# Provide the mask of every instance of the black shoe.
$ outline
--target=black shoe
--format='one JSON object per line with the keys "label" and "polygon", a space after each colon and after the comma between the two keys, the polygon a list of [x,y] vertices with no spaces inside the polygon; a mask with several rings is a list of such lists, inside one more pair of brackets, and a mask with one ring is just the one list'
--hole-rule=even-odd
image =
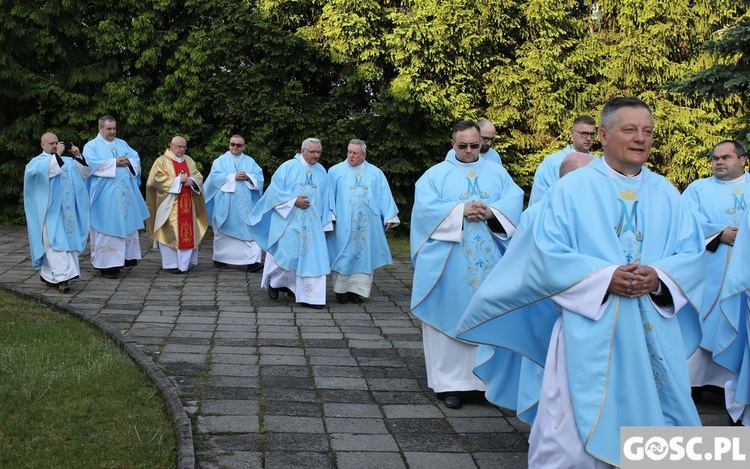
{"label": "black shoe", "polygon": [[349,291],[348,296],[349,302],[357,304],[361,304],[363,301],[363,297],[355,293]]}
{"label": "black shoe", "polygon": [[335,296],[338,303],[345,304],[349,302],[349,296],[345,293],[335,293]]}
{"label": "black shoe", "polygon": [[100,273],[103,278],[112,279],[116,279],[119,277],[118,276],[115,269],[109,268],[107,269],[99,269]]}
{"label": "black shoe", "polygon": [[215,267],[220,268],[226,268],[227,266],[227,264],[219,261],[215,261],[215,259],[213,262]]}
{"label": "black shoe", "polygon": [[68,282],[66,281],[62,281],[64,282],[60,282],[57,286],[60,293],[65,293],[69,292],[70,288]]}
{"label": "black shoe", "polygon": [[162,269],[165,271],[172,274],[183,274],[184,272],[177,268],[172,268],[170,269]]}
{"label": "black shoe", "polygon": [[262,263],[254,263],[247,266],[247,271],[250,272],[257,272],[261,270],[264,266],[264,264]]}
{"label": "black shoe", "polygon": [[137,265],[138,264],[138,260],[136,259],[126,259],[124,263],[124,267],[132,267]]}
{"label": "black shoe", "polygon": [[463,400],[460,396],[454,395],[449,395],[444,398],[444,403],[447,408],[458,409],[462,408],[463,404]]}
{"label": "black shoe", "polygon": [[307,308],[318,309],[322,309],[326,306],[325,305],[321,305],[305,303],[299,303],[301,307],[302,306]]}
{"label": "black shoe", "polygon": [[268,294],[271,299],[276,300],[278,299],[279,295],[279,289],[273,287],[269,285],[268,288]]}

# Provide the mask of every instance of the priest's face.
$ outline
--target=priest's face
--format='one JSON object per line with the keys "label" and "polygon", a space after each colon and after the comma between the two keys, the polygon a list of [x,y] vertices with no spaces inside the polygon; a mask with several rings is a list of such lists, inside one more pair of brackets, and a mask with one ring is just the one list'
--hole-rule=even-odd
{"label": "priest's face", "polygon": [[727,142],[716,146],[713,153],[712,166],[713,175],[718,179],[724,181],[730,181],[736,179],[742,175],[745,171],[746,159],[744,156],[740,157],[736,152],[734,144]]}
{"label": "priest's face", "polygon": [[116,134],[116,121],[112,120],[106,120],[103,125],[99,127],[100,133],[106,141],[111,142],[115,140]]}
{"label": "priest's face", "polygon": [[244,139],[237,137],[231,137],[230,140],[229,149],[230,153],[234,156],[240,156],[243,152],[245,145]]}
{"label": "priest's face", "polygon": [[616,112],[614,122],[607,128],[599,128],[599,137],[602,144],[606,162],[614,169],[628,175],[636,175],[648,159],[653,141],[653,117],[647,108],[632,106],[620,107]]}
{"label": "priest's face", "polygon": [[348,164],[353,167],[357,167],[363,164],[366,155],[361,146],[354,144],[348,144],[347,159]]}
{"label": "priest's face", "polygon": [[461,162],[468,163],[474,162],[478,160],[482,141],[481,135],[477,129],[473,127],[464,130],[456,132],[455,138],[452,141],[452,145],[456,155],[456,159]]}
{"label": "priest's face", "polygon": [[310,165],[315,165],[319,160],[321,156],[322,152],[322,148],[321,144],[313,142],[307,143],[307,148],[303,148],[301,151],[302,156],[306,163]]}
{"label": "priest's face", "polygon": [[171,152],[177,157],[182,157],[185,153],[187,149],[187,144],[185,139],[181,137],[174,137],[171,142],[170,147]]}

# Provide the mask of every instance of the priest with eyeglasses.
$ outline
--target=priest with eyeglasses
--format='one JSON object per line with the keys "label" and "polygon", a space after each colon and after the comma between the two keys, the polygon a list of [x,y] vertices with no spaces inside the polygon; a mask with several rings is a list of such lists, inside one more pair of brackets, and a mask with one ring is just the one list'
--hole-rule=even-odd
{"label": "priest with eyeglasses", "polygon": [[483,281],[503,255],[522,211],[523,191],[516,185],[503,167],[479,157],[482,140],[479,126],[471,121],[460,121],[453,129],[451,155],[426,171],[417,182],[411,222],[411,256],[414,267],[414,275],[411,310],[423,323],[423,340],[428,384],[449,408],[461,408],[464,400],[485,391],[484,383],[472,374],[477,347],[455,339],[456,328],[464,310]]}

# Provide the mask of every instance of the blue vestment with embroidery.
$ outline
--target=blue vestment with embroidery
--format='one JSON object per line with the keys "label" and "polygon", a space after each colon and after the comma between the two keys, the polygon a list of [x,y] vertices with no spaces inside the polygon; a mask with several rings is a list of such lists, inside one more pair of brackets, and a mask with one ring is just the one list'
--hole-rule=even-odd
{"label": "blue vestment with embroidery", "polygon": [[[214,160],[209,175],[204,182],[204,189],[209,223],[214,229],[232,237],[246,241],[253,241],[254,237],[248,223],[251,211],[260,199],[263,191],[264,179],[263,171],[253,158],[243,153],[235,157],[228,151]],[[251,189],[245,181],[237,181],[233,192],[225,192],[220,189],[231,175],[232,176],[239,171],[243,171],[255,179],[257,183],[257,189]]]}
{"label": "blue vestment with embroidery", "polygon": [[[746,183],[726,183],[714,177],[696,180],[687,187],[683,193],[683,197],[700,222],[704,239],[720,234],[724,229],[730,226],[738,227],[744,217],[750,197],[750,175],[746,172]],[[703,329],[702,348],[709,351],[714,349],[719,319],[719,297],[728,263],[732,254],[732,247],[720,242],[714,251],[706,250],[703,258],[706,278],[702,305],[700,310]]]}
{"label": "blue vestment with embroidery", "polygon": [[734,378],[731,385],[735,393],[734,401],[745,406],[750,405],[750,345],[748,341],[750,334],[750,310],[747,303],[750,286],[750,232],[750,214],[746,211],[740,222],[731,257],[727,266],[725,278],[720,295],[720,310],[721,314],[717,316],[718,321],[713,351],[713,360],[734,374]]}
{"label": "blue vestment with embroidery", "polygon": [[[259,246],[272,254],[277,264],[285,270],[295,271],[297,276],[306,277],[315,277],[330,274],[330,267],[327,246],[323,227],[332,221],[330,208],[327,172],[319,162],[312,166],[305,163],[301,154],[297,153],[294,158],[283,163],[272,177],[271,184],[251,212],[248,222]],[[311,206],[304,210],[294,206],[285,218],[274,208],[300,195],[306,195]]]}
{"label": "blue vestment with embroidery", "polygon": [[386,178],[381,170],[366,161],[358,167],[352,167],[346,160],[329,168],[328,173],[330,185],[332,210],[336,218],[336,224],[333,232],[327,239],[331,266],[332,270],[344,275],[351,275],[357,273],[371,274],[376,268],[393,263],[384,228],[385,221],[397,216],[398,211]]}
{"label": "blue vestment with embroidery", "polygon": [[[144,220],[149,218],[149,212],[139,188],[141,184],[141,171],[139,154],[122,139],[116,138],[111,142],[107,141],[100,133],[95,138],[84,145],[83,154],[92,171],[91,175],[87,180],[91,202],[91,227],[103,234],[123,238],[145,227]],[[130,167],[115,167],[115,177],[100,177],[95,173],[105,162],[118,157],[125,157],[134,160],[137,164],[135,175],[130,171]]]}
{"label": "blue vestment with embroidery", "polygon": [[64,163],[60,174],[50,177],[50,160],[56,156],[43,153],[30,160],[25,169],[23,194],[32,265],[35,270],[41,269],[45,254],[43,239],[43,230],[46,226],[49,244],[54,249],[60,251],[74,251],[79,255],[85,250],[89,228],[89,198],[84,178],[79,171],[73,158],[65,156],[61,157]]}
{"label": "blue vestment with embroidery", "polygon": [[634,263],[652,265],[667,275],[689,302],[672,318],[659,313],[649,295],[632,299],[609,294],[604,303],[602,316],[595,320],[560,307],[567,355],[567,369],[572,405],[580,438],[588,454],[611,464],[620,464],[619,427],[630,425],[701,425],[691,395],[686,359],[698,345],[701,334],[697,308],[701,303],[703,284],[701,257],[704,249],[704,240],[697,221],[671,183],[643,167],[640,180],[611,177],[600,158],[588,164],[555,183],[529,227],[513,240],[511,247],[470,303],[458,328],[459,339],[508,349],[529,359],[537,366],[544,366],[552,329],[558,314],[538,305],[608,267]]}
{"label": "blue vestment with embroidery", "polygon": [[411,303],[412,312],[426,323],[448,335],[453,337],[459,317],[479,286],[501,258],[505,250],[505,244],[491,232],[486,222],[463,219],[463,228],[460,242],[436,240],[431,237],[454,208],[461,210],[463,205],[471,201],[480,201],[500,212],[515,226],[521,214],[524,192],[516,185],[503,167],[480,158],[476,163],[464,164],[449,156],[446,160],[428,169],[417,182],[411,221],[410,245],[414,274]]}

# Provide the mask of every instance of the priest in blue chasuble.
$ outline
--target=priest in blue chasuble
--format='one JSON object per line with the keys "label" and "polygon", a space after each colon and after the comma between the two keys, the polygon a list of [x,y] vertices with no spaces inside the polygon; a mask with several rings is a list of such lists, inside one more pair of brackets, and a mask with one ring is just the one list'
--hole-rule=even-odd
{"label": "priest in blue chasuble", "polygon": [[322,153],[322,145],[319,139],[307,138],[302,143],[300,152],[280,166],[272,177],[271,184],[251,212],[248,222],[259,246],[267,252],[260,286],[268,290],[270,298],[277,299],[281,290],[295,297],[295,301],[303,306],[321,309],[326,305],[326,276],[331,272],[325,233],[333,229],[329,197],[328,178],[325,168],[319,163]]}
{"label": "priest in blue chasuble", "polygon": [[[544,367],[542,386],[530,435],[529,468],[600,468],[620,465],[619,435],[621,426],[701,425],[692,397],[686,359],[697,348],[701,335],[698,311],[702,300],[703,281],[701,260],[705,244],[699,224],[671,182],[645,168],[653,141],[653,116],[647,104],[636,98],[614,98],[604,105],[600,118],[599,138],[603,146],[603,157],[559,180],[549,191],[529,226],[513,240],[511,247],[469,304],[456,332],[459,339],[510,349]],[[551,298],[559,313],[554,315],[536,305]]]}
{"label": "priest in blue chasuble", "polygon": [[332,211],[335,217],[335,229],[327,239],[331,266],[331,278],[336,299],[340,303],[360,303],[363,298],[369,298],[375,269],[393,263],[385,231],[399,224],[398,211],[385,175],[379,168],[366,161],[366,143],[359,139],[353,139],[348,144],[347,159],[329,168],[328,175],[330,184]]}
{"label": "priest in blue chasuble", "polygon": [[748,341],[750,334],[750,305],[748,291],[750,287],[750,265],[747,261],[750,256],[750,215],[746,209],[743,213],[733,245],[732,254],[727,266],[725,277],[719,297],[720,309],[716,319],[717,324],[713,344],[712,357],[715,362],[731,373],[731,378],[725,385],[726,408],[733,422],[750,427],[750,345]]}
{"label": "priest in blue chasuble", "polygon": [[68,281],[80,277],[79,256],[85,249],[89,227],[89,203],[85,179],[90,176],[91,170],[77,146],[71,145],[70,151],[74,157],[62,156],[65,146],[63,142],[59,142],[56,135],[48,132],[42,135],[40,143],[43,152],[34,158],[26,165],[24,177],[23,199],[33,268],[40,271],[41,281],[48,285],[55,287],[62,293],[67,293],[70,288]]}
{"label": "priest in blue chasuble", "polygon": [[460,408],[468,391],[484,391],[484,384],[472,373],[477,347],[455,339],[455,330],[462,312],[486,277],[503,255],[507,241],[514,231],[522,210],[523,192],[512,180],[504,167],[478,157],[482,141],[479,127],[472,121],[461,121],[453,128],[452,143],[454,154],[427,170],[417,182],[411,221],[411,256],[414,267],[414,277],[411,304],[412,312],[423,321],[423,338],[428,384],[450,408]]}
{"label": "priest in blue chasuble", "polygon": [[708,385],[724,388],[726,383],[733,378],[730,371],[714,362],[711,355],[715,347],[717,329],[721,315],[719,297],[728,263],[733,255],[733,245],[741,222],[744,217],[750,197],[750,179],[746,169],[745,149],[737,142],[729,140],[718,143],[713,149],[712,162],[712,176],[694,181],[683,191],[683,196],[699,220],[706,243],[706,251],[703,258],[705,270],[705,283],[703,301],[700,311],[703,330],[703,335],[700,346],[688,361],[692,387],[700,387]]}
{"label": "priest in blue chasuble", "polygon": [[214,235],[213,244],[213,260],[216,267],[241,266],[252,272],[256,272],[262,268],[262,251],[256,242],[247,221],[251,211],[262,195],[264,182],[263,171],[252,157],[244,153],[245,139],[240,135],[231,135],[229,143],[229,150],[214,160],[209,175],[205,180],[206,206],[209,222],[213,228]]}

